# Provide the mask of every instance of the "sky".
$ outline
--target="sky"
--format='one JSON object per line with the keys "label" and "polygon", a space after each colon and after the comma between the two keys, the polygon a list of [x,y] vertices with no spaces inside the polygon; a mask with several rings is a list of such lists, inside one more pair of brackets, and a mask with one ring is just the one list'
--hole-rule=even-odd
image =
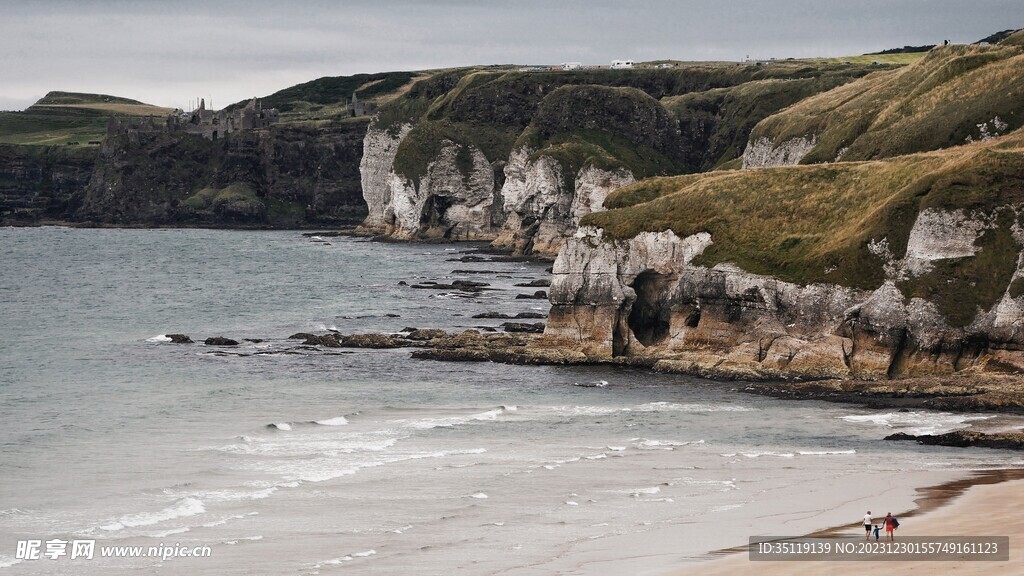
{"label": "sky", "polygon": [[215,108],[324,76],[489,64],[555,64],[570,61],[604,65],[615,59],[739,60],[745,58],[836,56],[859,54],[900,46],[975,41],[999,30],[1024,27],[1024,3],[1020,0],[614,0],[337,0],[174,0],[0,0],[0,110],[21,110],[51,90],[112,94],[163,106],[186,108],[191,100],[203,96]]}

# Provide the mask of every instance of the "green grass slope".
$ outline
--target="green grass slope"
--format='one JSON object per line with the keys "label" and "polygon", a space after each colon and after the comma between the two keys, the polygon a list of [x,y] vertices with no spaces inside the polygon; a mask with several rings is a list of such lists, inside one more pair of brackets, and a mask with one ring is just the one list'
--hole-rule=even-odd
{"label": "green grass slope", "polygon": [[72,143],[85,146],[92,142],[102,141],[105,136],[107,120],[112,116],[165,116],[171,113],[172,109],[155,106],[129,99],[106,95],[62,92],[51,92],[23,112],[0,112],[0,144],[41,145],[65,145]]}
{"label": "green grass slope", "polygon": [[[290,87],[261,98],[264,108],[277,108],[281,113],[281,120],[285,122],[313,120],[343,120],[347,115],[346,107],[355,93],[360,100],[371,102],[384,101],[400,94],[409,87],[419,73],[407,72],[384,72],[371,74],[357,74],[349,76],[324,77]],[[247,100],[230,105],[228,110],[247,104]]]}
{"label": "green grass slope", "polygon": [[961,145],[970,141],[1014,130],[1024,124],[1024,87],[1020,71],[1024,69],[1024,49],[1011,44],[1012,36],[997,46],[957,45],[937,47],[913,64],[897,70],[877,73],[809,98],[760,122],[751,133],[751,139],[767,138],[778,143],[794,138],[817,136],[817,145],[803,158],[802,163],[831,162],[839,156],[845,161],[876,159]]}
{"label": "green grass slope", "polygon": [[712,173],[646,180],[612,193],[606,202],[610,210],[585,216],[581,224],[605,228],[608,238],[630,238],[642,232],[672,230],[679,236],[710,232],[714,243],[696,262],[708,266],[729,261],[748,271],[802,284],[825,282],[866,289],[876,288],[885,280],[884,262],[868,250],[868,243],[886,239],[893,255],[903,255],[916,214],[926,208],[994,211],[997,225],[978,239],[979,253],[973,257],[943,261],[931,273],[898,284],[907,296],[921,296],[937,303],[951,324],[963,325],[973,318],[976,307],[989,308],[1003,294],[1016,267],[1018,247],[1012,237],[1012,228],[1022,225],[1012,211],[995,211],[1001,205],[1024,202],[1024,129],[1002,138],[946,150],[902,156],[885,160]]}

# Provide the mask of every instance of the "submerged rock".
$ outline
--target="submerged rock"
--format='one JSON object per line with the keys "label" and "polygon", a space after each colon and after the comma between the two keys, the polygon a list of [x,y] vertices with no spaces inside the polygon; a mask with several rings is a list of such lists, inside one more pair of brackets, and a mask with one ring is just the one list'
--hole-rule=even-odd
{"label": "submerged rock", "polygon": [[548,298],[547,292],[542,290],[537,291],[531,295],[527,294],[518,294],[515,299],[536,299],[540,300]]}

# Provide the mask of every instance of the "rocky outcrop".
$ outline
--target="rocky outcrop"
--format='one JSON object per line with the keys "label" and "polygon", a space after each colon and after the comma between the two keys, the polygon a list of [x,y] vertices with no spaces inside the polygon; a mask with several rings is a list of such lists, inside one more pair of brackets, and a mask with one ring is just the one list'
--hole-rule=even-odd
{"label": "rocky outcrop", "polygon": [[743,153],[742,167],[745,169],[774,167],[798,164],[817,144],[817,136],[799,138],[793,138],[777,144],[769,138],[756,138],[749,141]]}
{"label": "rocky outcrop", "polygon": [[[930,263],[960,256],[995,216],[924,210],[915,222],[906,254],[898,260],[889,255],[888,279],[876,290],[860,290],[832,284],[799,285],[745,272],[726,263],[707,268],[692,261],[714,242],[707,232],[681,238],[671,231],[642,233],[628,240],[608,240],[601,228],[583,227],[567,243],[554,263],[551,296],[552,307],[545,333],[545,345],[570,347],[592,358],[641,357],[656,361],[655,368],[712,376],[763,379],[796,377],[881,379],[957,372],[966,369],[1024,371],[1024,305],[1024,294],[1013,294],[1009,287],[992,310],[981,310],[963,328],[951,325],[934,302],[918,297],[907,297],[896,284],[930,270]],[[1017,251],[1024,242],[1018,237]]]}
{"label": "rocky outcrop", "polygon": [[[494,174],[489,162],[477,147],[470,145],[466,151],[459,150],[463,146],[451,141],[444,141],[436,158],[428,164],[426,172],[418,180],[390,171],[387,178],[387,189],[381,192],[375,188],[363,193],[372,212],[376,214],[373,218],[382,222],[382,232],[392,237],[405,239],[418,238],[441,238],[453,240],[493,239],[491,228],[491,205],[494,200]],[[459,153],[469,154],[469,166],[459,166]],[[363,158],[375,168],[382,163],[380,158]]]}
{"label": "rocky outcrop", "polygon": [[534,254],[554,258],[565,240],[574,232],[583,216],[604,209],[603,203],[609,192],[635,182],[633,174],[626,170],[606,171],[593,166],[585,166],[570,181],[573,189],[567,189],[569,185],[559,162],[552,157],[542,155],[532,160],[533,152],[529,147],[522,147],[512,153],[505,168],[505,182],[501,190],[506,217],[504,225],[493,245],[523,254]]}
{"label": "rocky outcrop", "polygon": [[914,435],[903,433],[898,433],[886,436],[884,440],[909,441],[915,441],[920,444],[927,445],[935,445],[955,447],[983,447],[995,449],[1024,450],[1024,433],[1016,432],[987,434],[975,431],[958,430],[936,435]]}
{"label": "rocky outcrop", "polygon": [[391,188],[392,166],[400,144],[412,127],[410,124],[404,124],[391,130],[381,129],[371,126],[363,139],[363,153],[360,163],[361,186],[363,197],[368,207],[368,214],[362,225],[368,232],[381,233],[386,230],[386,208],[391,202]]}

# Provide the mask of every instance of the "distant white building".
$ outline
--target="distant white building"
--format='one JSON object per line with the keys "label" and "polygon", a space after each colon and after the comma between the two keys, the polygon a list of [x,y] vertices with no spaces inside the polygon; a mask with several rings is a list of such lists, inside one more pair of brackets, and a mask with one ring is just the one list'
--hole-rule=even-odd
{"label": "distant white building", "polygon": [[630,69],[634,67],[634,62],[631,60],[613,60],[611,64],[611,69]]}
{"label": "distant white building", "polygon": [[583,64],[579,62],[565,62],[561,64],[561,69],[566,71],[573,70],[580,70],[583,68]]}

